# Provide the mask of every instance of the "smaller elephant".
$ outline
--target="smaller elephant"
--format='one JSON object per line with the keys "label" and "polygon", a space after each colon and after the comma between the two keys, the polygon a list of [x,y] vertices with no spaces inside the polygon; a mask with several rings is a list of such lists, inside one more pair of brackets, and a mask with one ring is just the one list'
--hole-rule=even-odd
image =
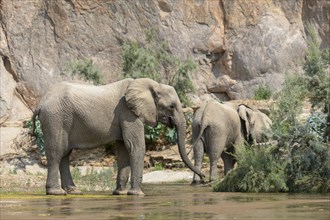
{"label": "smaller elephant", "polygon": [[[258,110],[254,110],[245,105],[239,105],[228,102],[226,103],[221,103],[212,100],[198,109],[194,115],[192,127],[192,131],[195,166],[197,169],[201,169],[202,162],[204,151],[208,154],[210,161],[210,182],[217,180],[218,176],[217,167],[217,163],[220,155],[224,163],[224,172],[226,175],[228,171],[233,168],[236,161],[232,154],[235,150],[234,146],[244,144],[245,141],[251,144],[266,141],[267,137],[267,130],[270,129],[272,122],[268,116]],[[201,180],[198,176],[194,175],[192,184],[200,184]]]}

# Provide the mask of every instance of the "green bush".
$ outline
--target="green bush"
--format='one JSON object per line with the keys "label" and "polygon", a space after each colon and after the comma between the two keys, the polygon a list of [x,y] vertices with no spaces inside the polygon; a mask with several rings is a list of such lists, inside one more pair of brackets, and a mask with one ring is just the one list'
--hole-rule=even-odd
{"label": "green bush", "polygon": [[122,60],[124,77],[139,78],[147,77],[159,82],[161,82],[173,86],[176,90],[181,101],[185,105],[189,105],[190,101],[186,94],[194,92],[194,87],[189,75],[190,72],[196,69],[197,65],[190,59],[182,59],[173,55],[170,51],[167,43],[163,40],[158,40],[156,36],[156,30],[152,28],[147,30],[145,34],[145,43],[135,41],[127,42],[123,45]]}
{"label": "green bush", "polygon": [[[324,52],[319,50],[319,45],[316,40],[316,36],[314,32],[310,31],[308,41],[308,50],[304,66],[305,74],[302,76],[287,76],[283,85],[282,91],[275,95],[274,94],[275,102],[271,109],[271,118],[273,122],[272,128],[273,138],[277,143],[275,146],[266,146],[263,148],[238,148],[236,155],[238,162],[238,168],[228,173],[223,180],[215,185],[214,190],[219,191],[267,192],[278,192],[282,191],[295,192],[319,192],[324,193],[330,191],[330,157],[329,130],[330,122],[329,103],[330,75],[325,65],[329,65],[329,51]],[[299,121],[298,116],[302,111],[302,101],[307,98],[312,103],[313,111],[317,108],[322,109],[323,113],[314,113],[307,120],[307,122]]]}
{"label": "green bush", "polygon": [[297,115],[301,113],[302,109],[303,102],[302,102],[307,95],[307,90],[305,81],[303,77],[299,76],[291,75],[287,75],[284,82],[281,92],[280,92],[274,96],[276,102],[270,107],[271,111],[271,118],[273,122],[273,131],[275,135],[279,132],[280,133],[287,133],[290,127],[294,127],[298,124],[298,120]]}
{"label": "green bush", "polygon": [[330,188],[330,146],[320,141],[311,131],[308,125],[300,125],[290,129],[288,135],[283,135],[279,144],[279,148],[282,149],[281,157],[286,157],[288,163],[287,164],[285,172],[287,185],[290,192],[328,192]]}
{"label": "green bush", "polygon": [[330,188],[330,146],[322,137],[324,127],[325,119],[323,114],[312,115],[306,122],[300,122],[297,117],[301,113],[302,107],[302,101],[306,94],[306,86],[304,88],[303,77],[288,77],[285,82],[282,91],[278,95],[275,103],[271,110],[273,139],[278,143],[274,146],[271,145],[260,148],[248,147],[237,148],[236,156],[238,163],[238,167],[234,170],[228,173],[225,178],[214,186],[214,191],[266,192],[280,192],[284,191],[293,192],[328,192]]}
{"label": "green bush", "polygon": [[167,83],[170,85],[172,85],[175,89],[182,103],[186,106],[190,106],[191,102],[187,95],[187,94],[191,93],[195,91],[195,88],[189,76],[189,73],[194,70],[197,66],[195,62],[194,63],[191,59],[187,59],[183,61],[176,59],[178,60],[174,60],[172,65],[176,65],[177,67],[177,73],[173,72],[173,74],[167,74],[169,75]]}
{"label": "green bush", "polygon": [[[175,144],[177,141],[177,133],[175,128],[170,128],[165,125],[161,123],[159,123],[154,127],[153,127],[145,125],[144,129],[145,133],[145,139],[147,144],[152,143],[156,145],[160,145]],[[193,113],[188,111],[188,112],[184,113],[184,114],[186,121],[186,128],[187,136],[191,135],[192,128]]]}
{"label": "green bush", "polygon": [[272,109],[273,131],[273,139],[278,142],[275,157],[279,160],[284,158],[287,162],[285,173],[285,179],[289,192],[325,192],[329,191],[330,170],[330,146],[326,142],[323,136],[325,117],[321,118],[321,115],[314,114],[308,119],[306,123],[299,121],[297,116],[302,112],[302,101],[305,97],[310,98],[313,91],[310,89],[308,73],[304,76],[300,76],[290,77],[286,79],[282,90],[279,94],[275,105]]}
{"label": "green bush", "polygon": [[325,113],[329,113],[330,109],[330,71],[329,65],[327,69],[325,68],[330,64],[330,49],[323,50],[319,50],[320,44],[317,39],[316,33],[311,25],[308,25],[307,30],[308,28],[307,44],[308,42],[308,49],[304,66],[305,75],[308,77],[307,84],[308,89],[310,92],[309,96],[313,108],[321,108]]}
{"label": "green bush", "polygon": [[29,128],[29,133],[33,134],[36,138],[36,140],[37,146],[38,146],[41,153],[44,154],[45,149],[45,145],[43,137],[43,133],[41,128],[41,124],[37,117],[35,121],[35,127],[34,134],[32,130],[33,124],[33,123],[31,119],[24,122],[24,126],[22,127]]}
{"label": "green bush", "polygon": [[96,85],[103,84],[102,77],[102,76],[99,69],[94,65],[92,60],[82,60],[78,61],[69,63],[67,67],[65,69],[66,74],[78,77],[79,80],[89,81]]}
{"label": "green bush", "polygon": [[147,142],[156,142],[159,138],[161,136],[161,132],[162,132],[164,126],[160,123],[159,123],[154,127],[145,125],[144,130],[145,128],[145,138]]}
{"label": "green bush", "polygon": [[112,189],[115,187],[115,183],[113,180],[114,173],[112,169],[105,169],[98,172],[92,168],[93,169],[87,169],[86,175],[82,175],[78,167],[76,167],[72,169],[72,175],[73,179],[76,183],[83,191],[87,191],[102,190],[102,191]]}
{"label": "green bush", "polygon": [[156,54],[151,53],[146,49],[142,47],[144,46],[140,43],[134,41],[124,44],[123,49],[123,71],[125,77],[140,78],[150,78],[156,81],[160,81],[161,78],[160,71],[158,71],[158,67],[160,64]]}
{"label": "green bush", "polygon": [[254,99],[257,100],[267,100],[271,98],[272,94],[271,90],[270,89],[270,88],[265,85],[260,85],[255,89],[254,94]]}
{"label": "green bush", "polygon": [[327,115],[321,112],[314,112],[307,120],[307,125],[306,125],[308,128],[310,133],[314,135],[317,139],[322,141],[327,142],[329,141],[329,137],[324,136],[324,135],[326,131],[326,127],[327,123],[326,119]]}
{"label": "green bush", "polygon": [[218,182],[213,186],[213,191],[241,192],[284,192],[288,190],[286,185],[285,178],[285,171],[286,161],[277,161],[274,157],[273,150],[274,152],[274,146],[270,145],[260,147],[251,147],[243,145],[244,146],[237,147],[235,155],[236,158],[239,162],[239,166],[235,169],[229,172],[222,181]]}
{"label": "green bush", "polygon": [[154,169],[152,170],[156,171],[159,171],[164,170],[164,164],[162,163],[157,163],[154,165]]}
{"label": "green bush", "polygon": [[147,143],[151,143],[162,144],[166,145],[167,144],[171,144],[176,143],[177,138],[177,134],[175,128],[170,128],[166,126],[161,123],[159,123],[154,127],[153,127],[145,125],[145,138]]}
{"label": "green bush", "polygon": [[306,60],[303,67],[305,74],[309,76],[313,76],[321,74],[324,72],[324,64],[323,55],[322,57],[323,52],[319,49],[320,45],[319,41],[318,43],[316,32],[311,24],[308,24],[307,29],[307,38],[308,50],[306,56]]}
{"label": "green bush", "polygon": [[[181,59],[173,55],[170,50],[166,41],[157,39],[156,29],[152,28],[145,31],[145,42],[140,42],[134,41],[126,42],[123,46],[122,56],[123,70],[124,77],[138,78],[142,78],[146,77],[154,80],[160,82],[170,85],[174,87],[183,105],[190,105],[191,103],[187,95],[189,93],[194,92],[194,87],[189,75],[190,72],[194,70],[197,66],[191,59]],[[175,129],[171,129],[162,124],[159,124],[155,127],[145,126],[145,136],[147,143],[166,144],[175,143],[177,138]]]}

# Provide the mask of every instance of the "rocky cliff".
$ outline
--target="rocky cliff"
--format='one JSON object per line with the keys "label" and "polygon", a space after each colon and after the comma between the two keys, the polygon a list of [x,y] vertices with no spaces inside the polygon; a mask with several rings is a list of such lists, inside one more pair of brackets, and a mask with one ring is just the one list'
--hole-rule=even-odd
{"label": "rocky cliff", "polygon": [[107,82],[112,82],[122,78],[121,65],[121,49],[124,41],[135,39],[139,40],[143,39],[145,30],[152,27],[158,29],[159,37],[169,42],[171,52],[178,56],[190,57],[199,64],[198,69],[191,76],[198,89],[194,100],[211,93],[222,99],[242,99],[251,97],[254,89],[257,85],[264,84],[275,90],[280,89],[285,73],[300,73],[306,50],[306,26],[310,23],[316,28],[322,47],[329,47],[330,41],[330,2],[326,0],[161,0],[5,0],[0,2],[0,38],[1,103],[0,123],[19,120],[28,117],[42,94],[55,82],[66,80],[63,71],[68,62],[84,59],[90,59],[99,67]]}

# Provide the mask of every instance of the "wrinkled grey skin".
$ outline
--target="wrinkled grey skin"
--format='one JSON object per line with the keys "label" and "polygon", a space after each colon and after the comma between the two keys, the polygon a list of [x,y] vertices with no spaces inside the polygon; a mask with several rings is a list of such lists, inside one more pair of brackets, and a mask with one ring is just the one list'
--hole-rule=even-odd
{"label": "wrinkled grey skin", "polygon": [[[143,195],[141,185],[143,172],[145,148],[144,129],[144,123],[153,126],[160,122],[176,128],[178,135],[178,145],[180,154],[183,160],[188,167],[202,177],[201,172],[195,168],[188,158],[185,149],[185,138],[186,122],[178,96],[173,87],[158,83],[152,80],[144,78],[145,79],[127,79],[103,86],[97,86],[65,82],[58,85],[43,97],[33,115],[33,121],[38,114],[44,136],[46,156],[48,163],[48,172],[46,186],[46,194],[56,195],[80,193],[73,181],[69,167],[69,156],[73,149],[86,149],[103,145],[117,140],[117,161],[118,168],[116,188],[112,194]],[[125,187],[131,174],[131,186],[129,190]],[[60,170],[61,186],[58,182]]]}
{"label": "wrinkled grey skin", "polygon": [[[210,161],[210,182],[218,179],[217,165],[220,155],[224,163],[224,170],[225,174],[234,167],[235,161],[234,157],[229,154],[234,152],[234,146],[242,144],[246,141],[250,143],[260,142],[265,140],[265,136],[267,129],[270,129],[271,121],[265,114],[257,110],[253,110],[244,105],[238,105],[230,103],[225,103],[223,104],[216,101],[210,101],[210,102],[202,106],[195,112],[192,127],[192,131],[195,167],[200,170],[201,168],[204,151],[208,154]],[[194,175],[192,184],[199,184],[203,182],[198,176]]]}

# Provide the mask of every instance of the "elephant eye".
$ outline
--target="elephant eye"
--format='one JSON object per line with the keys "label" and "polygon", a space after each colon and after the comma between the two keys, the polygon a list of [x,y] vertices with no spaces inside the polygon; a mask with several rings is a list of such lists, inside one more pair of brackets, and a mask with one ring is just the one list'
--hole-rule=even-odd
{"label": "elephant eye", "polygon": [[175,105],[173,104],[169,106],[171,107],[169,108],[174,109],[175,107]]}

